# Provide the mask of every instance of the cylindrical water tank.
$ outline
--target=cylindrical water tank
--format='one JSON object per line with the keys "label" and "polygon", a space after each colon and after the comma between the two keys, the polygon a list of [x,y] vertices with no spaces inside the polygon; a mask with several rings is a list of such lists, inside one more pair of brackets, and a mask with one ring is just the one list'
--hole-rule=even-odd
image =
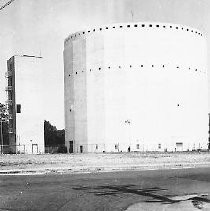
{"label": "cylindrical water tank", "polygon": [[198,30],[187,26],[165,23],[121,23],[89,29],[72,34],[65,40],[64,55],[65,89],[65,116],[66,144],[70,152],[70,144],[74,152],[121,151],[127,151],[129,147],[131,151],[164,151],[174,151],[191,150],[201,148],[207,148],[208,138],[207,61],[207,45],[203,34]]}

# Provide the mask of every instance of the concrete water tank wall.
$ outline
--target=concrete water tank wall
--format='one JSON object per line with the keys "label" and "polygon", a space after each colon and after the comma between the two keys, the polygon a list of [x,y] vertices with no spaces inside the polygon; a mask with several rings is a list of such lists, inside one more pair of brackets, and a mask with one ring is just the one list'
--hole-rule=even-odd
{"label": "concrete water tank wall", "polygon": [[109,25],[78,32],[69,36],[65,41],[64,48],[65,108],[65,114],[66,144],[69,150],[69,144],[72,140],[74,152],[127,151],[130,146],[130,151],[144,151],[148,150],[169,151],[190,150],[207,147],[208,137],[207,82],[207,56],[206,41],[203,34],[197,29],[180,25],[161,23],[126,23]]}

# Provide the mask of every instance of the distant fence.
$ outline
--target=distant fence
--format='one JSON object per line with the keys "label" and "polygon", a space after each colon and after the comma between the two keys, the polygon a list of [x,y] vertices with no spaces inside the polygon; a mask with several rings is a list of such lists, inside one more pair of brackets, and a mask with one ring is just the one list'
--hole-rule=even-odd
{"label": "distant fence", "polygon": [[14,145],[0,145],[0,154],[40,154],[44,153],[44,146],[40,144],[35,143],[31,143],[31,144]]}
{"label": "distant fence", "polygon": [[[24,145],[0,145],[0,154],[32,154],[49,153],[51,154],[56,153],[66,153],[67,151],[67,147],[66,149],[65,145],[47,146],[44,147],[44,151],[40,151],[41,146],[37,144],[28,144]],[[42,148],[43,150],[43,145]]]}
{"label": "distant fence", "polygon": [[61,144],[63,145],[48,146],[45,146],[45,153],[51,153],[49,154],[60,153],[66,153],[67,151],[67,147],[66,149],[65,145]]}
{"label": "distant fence", "polygon": [[26,146],[24,145],[0,145],[0,154],[25,154],[26,152]]}

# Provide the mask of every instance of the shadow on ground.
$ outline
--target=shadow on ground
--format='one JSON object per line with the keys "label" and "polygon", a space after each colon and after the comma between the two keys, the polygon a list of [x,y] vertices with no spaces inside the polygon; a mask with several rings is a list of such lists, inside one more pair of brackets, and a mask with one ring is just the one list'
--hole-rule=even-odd
{"label": "shadow on ground", "polygon": [[188,195],[190,194],[183,196],[173,196],[158,194],[158,191],[165,191],[168,189],[164,189],[157,187],[148,188],[142,189],[144,188],[140,189],[136,186],[131,184],[129,185],[112,185],[94,186],[96,187],[90,186],[78,186],[73,188],[74,190],[87,191],[88,193],[92,193],[97,196],[101,196],[112,195],[114,196],[125,193],[134,194],[151,198],[151,200],[147,200],[144,202],[152,203],[156,203],[156,202],[164,204],[172,204],[181,202],[186,201],[191,201],[194,207],[198,209],[202,209],[203,205],[203,203],[210,203],[210,199],[207,198],[207,195],[203,194],[195,194],[195,193]]}

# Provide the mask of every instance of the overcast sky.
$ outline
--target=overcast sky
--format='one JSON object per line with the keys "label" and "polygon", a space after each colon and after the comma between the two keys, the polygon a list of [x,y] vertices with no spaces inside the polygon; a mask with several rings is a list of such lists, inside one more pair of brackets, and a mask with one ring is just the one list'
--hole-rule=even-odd
{"label": "overcast sky", "polygon": [[[44,58],[44,65],[43,76],[46,81],[46,87],[44,91],[46,101],[45,108],[46,112],[44,118],[48,120],[60,129],[64,127],[64,114],[63,55],[63,44],[64,40],[69,34],[86,28],[92,26],[120,22],[132,22],[131,10],[133,13],[133,21],[137,22],[147,21],[168,22],[187,25],[197,28],[206,34],[208,45],[208,50],[210,51],[210,0],[16,0],[4,9],[0,11],[0,102],[5,102],[5,87],[6,81],[4,77],[6,70],[6,62],[13,54],[25,54],[42,55]],[[7,0],[0,0],[0,6],[7,2]],[[210,54],[209,52],[208,60],[210,68]]]}

